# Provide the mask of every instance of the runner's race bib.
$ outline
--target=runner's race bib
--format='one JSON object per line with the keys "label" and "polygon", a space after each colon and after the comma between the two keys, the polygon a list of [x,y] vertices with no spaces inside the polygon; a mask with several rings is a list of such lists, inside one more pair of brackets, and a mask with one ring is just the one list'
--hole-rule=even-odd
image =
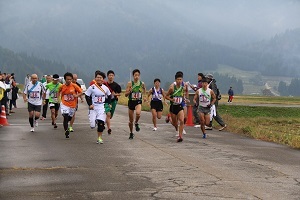
{"label": "runner's race bib", "polygon": [[64,95],[64,100],[67,101],[73,101],[74,100],[74,96],[71,94],[68,94]]}
{"label": "runner's race bib", "polygon": [[173,100],[174,104],[178,105],[182,103],[183,99],[183,97],[173,97],[174,101]]}
{"label": "runner's race bib", "polygon": [[105,101],[105,96],[102,96],[98,97],[94,97],[93,103],[94,102],[96,104],[103,104]]}
{"label": "runner's race bib", "polygon": [[133,92],[131,95],[132,99],[141,99],[142,98],[142,94],[139,92]]}
{"label": "runner's race bib", "polygon": [[31,98],[40,98],[40,94],[39,96],[40,92],[38,91],[32,91],[32,93],[31,91],[29,95],[30,97]]}

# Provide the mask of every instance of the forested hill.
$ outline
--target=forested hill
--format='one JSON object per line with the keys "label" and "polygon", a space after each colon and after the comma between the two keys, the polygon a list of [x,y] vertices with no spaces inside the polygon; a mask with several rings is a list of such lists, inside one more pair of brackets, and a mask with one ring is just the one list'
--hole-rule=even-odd
{"label": "forested hill", "polygon": [[[242,49],[250,52],[254,52],[264,58],[258,62],[261,65],[256,65],[257,67],[264,66],[263,70],[261,72],[266,75],[277,75],[284,76],[299,77],[300,73],[300,28],[296,28],[298,29],[288,30],[281,34],[276,35],[270,39],[250,44]],[[272,55],[273,60],[268,59],[264,59],[268,55]]]}
{"label": "forested hill", "polygon": [[77,69],[70,68],[65,66],[64,64],[49,60],[43,59],[38,58],[32,55],[30,56],[24,53],[16,53],[8,49],[4,48],[0,46],[0,71],[7,73],[15,73],[16,81],[23,84],[26,74],[31,74],[36,73],[40,77],[43,75],[48,74],[52,75],[56,73],[63,76],[65,72],[70,71],[70,72],[78,74],[79,77],[87,80],[86,74]]}

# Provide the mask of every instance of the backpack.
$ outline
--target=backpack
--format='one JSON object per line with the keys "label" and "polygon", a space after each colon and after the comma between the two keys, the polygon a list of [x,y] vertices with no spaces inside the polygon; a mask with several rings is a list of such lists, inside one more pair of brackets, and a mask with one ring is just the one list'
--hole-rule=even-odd
{"label": "backpack", "polygon": [[221,100],[222,97],[220,92],[219,88],[217,88],[217,92],[216,96],[218,100]]}

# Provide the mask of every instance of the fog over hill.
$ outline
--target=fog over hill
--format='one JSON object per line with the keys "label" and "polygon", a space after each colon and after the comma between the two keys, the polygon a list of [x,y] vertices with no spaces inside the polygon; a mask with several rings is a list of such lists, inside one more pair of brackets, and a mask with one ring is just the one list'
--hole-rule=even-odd
{"label": "fog over hill", "polygon": [[172,80],[176,71],[181,70],[185,73],[186,79],[196,79],[195,74],[200,71],[205,72],[216,69],[219,64],[224,64],[243,69],[259,71],[267,75],[271,71],[275,75],[282,74],[288,76],[297,76],[300,68],[300,61],[296,55],[300,55],[299,46],[292,46],[293,50],[289,57],[284,48],[269,45],[279,38],[288,38],[290,44],[300,44],[299,37],[288,37],[288,34],[300,28],[300,2],[296,0],[254,0],[250,1],[246,0],[204,0],[200,1],[196,0],[147,0],[143,1],[137,0],[53,0],[49,1],[33,0],[0,0],[0,45],[17,52],[22,52],[63,63],[68,66],[84,69],[91,77],[96,68],[106,71],[111,68],[115,70],[120,81],[128,80],[130,67],[134,68],[139,67],[142,71],[142,77],[148,81],[152,80],[156,77]]}

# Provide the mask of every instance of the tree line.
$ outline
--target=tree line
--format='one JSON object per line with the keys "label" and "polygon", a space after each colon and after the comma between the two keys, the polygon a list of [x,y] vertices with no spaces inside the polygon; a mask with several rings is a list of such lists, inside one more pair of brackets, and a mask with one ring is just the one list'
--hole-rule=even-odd
{"label": "tree line", "polygon": [[281,96],[300,96],[300,80],[299,78],[295,78],[293,79],[292,79],[290,84],[288,84],[285,82],[281,81],[279,82],[278,91],[279,91]]}
{"label": "tree line", "polygon": [[37,58],[33,55],[28,55],[25,53],[16,53],[8,49],[4,48],[0,46],[0,71],[3,73],[14,73],[17,82],[23,84],[25,76],[28,74],[33,74],[33,73],[37,74],[40,78],[44,75],[48,75],[58,74],[62,77],[67,71],[78,74],[79,78],[87,79],[87,77],[84,73],[77,69],[66,66],[60,62],[50,60]]}

